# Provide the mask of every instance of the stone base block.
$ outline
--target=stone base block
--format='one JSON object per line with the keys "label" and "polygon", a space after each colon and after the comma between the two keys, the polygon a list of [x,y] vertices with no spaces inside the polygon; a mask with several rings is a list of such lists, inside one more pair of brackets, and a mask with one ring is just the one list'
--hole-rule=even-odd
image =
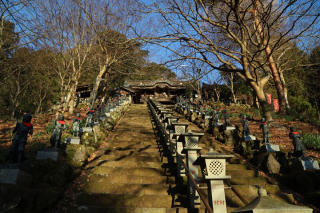
{"label": "stone base block", "polygon": [[256,137],[252,135],[248,135],[244,137],[244,140],[247,141],[255,141],[256,139]]}
{"label": "stone base block", "polygon": [[269,152],[279,152],[280,150],[279,145],[275,144],[274,144],[269,143],[265,144],[266,151]]}
{"label": "stone base block", "polygon": [[10,168],[6,168],[8,169],[0,169],[0,183],[7,184],[15,184],[28,185],[32,183],[32,176],[29,174],[17,168],[16,169]]}
{"label": "stone base block", "polygon": [[70,144],[80,144],[80,138],[79,137],[77,138],[71,138],[70,140]]}
{"label": "stone base block", "polygon": [[319,166],[318,161],[315,160],[311,158],[302,157],[304,158],[300,158],[300,161],[302,166],[304,170],[318,170],[320,169]]}
{"label": "stone base block", "polygon": [[234,130],[237,129],[233,126],[228,126],[227,125],[226,130]]}
{"label": "stone base block", "polygon": [[83,127],[82,130],[83,128],[83,132],[87,132],[90,133],[93,131],[92,127]]}
{"label": "stone base block", "polygon": [[37,160],[41,160],[52,159],[54,161],[58,161],[59,152],[56,150],[41,150],[43,151],[38,151],[37,154]]}

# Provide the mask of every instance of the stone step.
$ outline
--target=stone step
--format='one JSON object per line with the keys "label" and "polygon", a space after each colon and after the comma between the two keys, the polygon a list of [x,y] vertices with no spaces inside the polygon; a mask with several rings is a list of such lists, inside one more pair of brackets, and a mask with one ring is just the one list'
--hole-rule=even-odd
{"label": "stone step", "polygon": [[125,208],[118,207],[116,208],[103,207],[95,206],[80,206],[77,208],[72,209],[70,213],[188,213],[188,209],[186,208],[129,208],[131,207]]}
{"label": "stone step", "polygon": [[100,161],[107,160],[116,160],[114,161],[123,160],[128,160],[150,162],[160,162],[161,158],[158,154],[146,153],[142,154],[138,152],[137,153],[131,152],[130,152],[126,154],[121,153],[117,153],[106,155],[101,156],[98,160]]}
{"label": "stone step", "polygon": [[130,147],[116,148],[115,146],[114,150],[121,151],[131,152],[131,151],[135,152],[139,152],[154,153],[159,153],[159,148],[155,147],[141,147],[143,148]]}
{"label": "stone step", "polygon": [[142,161],[124,160],[121,160],[117,161],[108,161],[99,163],[99,166],[114,167],[121,167],[125,168],[140,167],[156,168],[160,169],[162,168],[161,163],[162,162],[146,162]]}
{"label": "stone step", "polygon": [[129,184],[159,184],[174,183],[174,178],[172,177],[166,178],[168,177],[160,176],[154,176],[150,177],[146,176],[136,176],[129,174],[118,176],[112,174],[111,176],[94,175],[90,175],[89,178],[89,182],[91,185],[94,184],[99,184],[99,185],[116,183]]}
{"label": "stone step", "polygon": [[161,159],[160,155],[159,153],[135,152],[131,151],[133,152],[117,153],[119,154],[115,153],[111,154],[103,155],[92,161],[88,163],[88,167],[96,167],[101,165],[106,162],[111,161],[136,161],[151,162],[155,162],[160,164],[163,163],[167,163],[167,159],[165,158],[162,159],[163,160],[161,163]]}
{"label": "stone step", "polygon": [[256,177],[259,175],[253,170],[228,170],[228,169],[227,167],[226,174],[231,176],[231,178],[240,176],[243,177]]}
{"label": "stone step", "polygon": [[118,142],[112,142],[110,143],[110,147],[117,150],[122,149],[131,149],[136,148],[134,149],[147,148],[157,148],[158,146],[155,140],[154,142],[143,143],[129,142],[131,143],[120,141],[116,141]]}
{"label": "stone step", "polygon": [[230,183],[233,185],[258,185],[263,186],[267,184],[268,183],[266,179],[262,177],[254,177],[238,176],[233,176],[232,178],[231,176]]}
{"label": "stone step", "polygon": [[146,177],[155,176],[159,176],[163,175],[163,169],[151,168],[146,167],[134,168],[124,168],[118,167],[118,168],[102,166],[100,167],[96,167],[90,171],[91,174],[108,175],[112,175],[119,176],[127,174],[139,176],[148,176]]}
{"label": "stone step", "polygon": [[91,194],[83,193],[77,196],[77,203],[81,203],[81,205],[91,205],[104,206],[109,208],[122,207],[148,208],[171,208],[172,201],[172,197],[168,195],[128,195],[108,194]]}
{"label": "stone step", "polygon": [[246,165],[242,164],[231,164],[227,163],[226,168],[227,170],[225,171],[232,170],[248,170]]}
{"label": "stone step", "polygon": [[130,194],[137,195],[168,195],[168,185],[164,184],[133,184],[113,183],[109,183],[105,182],[108,180],[103,180],[103,181],[96,183],[98,182],[89,181],[83,188],[85,192],[92,194],[121,194],[132,195]]}

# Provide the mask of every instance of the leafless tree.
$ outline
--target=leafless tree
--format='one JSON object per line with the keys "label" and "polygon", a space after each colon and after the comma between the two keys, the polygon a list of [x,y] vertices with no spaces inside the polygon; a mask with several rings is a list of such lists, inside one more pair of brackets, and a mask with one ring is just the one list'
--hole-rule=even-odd
{"label": "leafless tree", "polygon": [[56,72],[59,78],[61,102],[60,113],[67,110],[71,113],[73,113],[75,102],[74,104],[76,90],[81,76],[84,71],[83,67],[87,60],[93,46],[94,39],[94,34],[91,30],[90,22],[86,17],[85,13],[91,10],[90,5],[84,3],[80,6],[77,1],[67,0],[58,2],[53,0],[43,1],[38,1],[39,16],[38,23],[42,30],[42,43],[55,54]]}
{"label": "leafless tree", "polygon": [[[295,0],[289,1],[263,0],[221,0],[217,1],[205,0],[169,0],[165,1],[157,2],[148,7],[150,13],[156,13],[162,20],[166,28],[159,31],[153,37],[144,37],[144,40],[159,45],[168,49],[176,56],[172,62],[180,60],[193,59],[201,61],[210,65],[213,69],[228,72],[237,72],[237,75],[246,81],[249,86],[253,89],[262,107],[264,114],[268,120],[272,120],[271,111],[267,105],[266,98],[264,92],[264,86],[272,76],[273,77],[281,104],[282,110],[286,111],[283,105],[283,90],[273,54],[278,49],[287,43],[301,36],[311,28],[318,20],[320,10],[316,0],[309,0],[303,1]],[[230,68],[222,67],[221,64],[227,64]]]}
{"label": "leafless tree", "polygon": [[100,85],[103,79],[107,82],[108,74],[113,71],[119,72],[116,70],[112,70],[113,66],[119,63],[125,64],[125,61],[130,58],[130,56],[138,45],[134,38],[130,37],[129,36],[130,27],[133,26],[136,21],[136,17],[133,11],[134,5],[134,1],[126,0],[128,1],[104,0],[100,0],[90,1],[86,1],[90,6],[91,11],[85,10],[86,17],[90,21],[91,29],[95,34],[95,52],[99,69],[91,95],[91,108],[94,105]]}
{"label": "leafless tree", "polygon": [[[7,36],[5,35],[6,31],[6,25],[10,22],[16,26],[14,30],[19,37],[20,40],[19,47],[31,42],[34,39],[31,39],[34,34],[34,30],[32,22],[32,18],[33,16],[31,12],[32,10],[31,4],[31,0],[0,0],[0,50],[6,42]],[[15,46],[9,48],[18,48],[18,42]],[[28,11],[29,16],[24,15]]]}

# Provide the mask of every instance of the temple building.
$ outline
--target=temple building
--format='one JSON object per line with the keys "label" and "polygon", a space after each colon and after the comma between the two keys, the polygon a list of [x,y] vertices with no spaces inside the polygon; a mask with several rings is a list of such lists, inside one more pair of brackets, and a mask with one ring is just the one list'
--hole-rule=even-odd
{"label": "temple building", "polygon": [[134,103],[142,103],[146,102],[149,97],[163,103],[169,103],[174,101],[176,96],[182,95],[186,95],[186,88],[187,82],[159,79],[154,81],[126,81],[124,85],[120,88],[122,93],[126,93],[131,95],[133,99]]}

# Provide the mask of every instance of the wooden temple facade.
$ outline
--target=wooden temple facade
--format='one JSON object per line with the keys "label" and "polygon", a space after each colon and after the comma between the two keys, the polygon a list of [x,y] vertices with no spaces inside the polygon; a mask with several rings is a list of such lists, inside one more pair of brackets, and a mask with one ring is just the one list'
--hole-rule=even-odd
{"label": "wooden temple facade", "polygon": [[150,98],[156,100],[163,103],[169,103],[175,101],[176,96],[185,95],[186,91],[186,82],[178,81],[174,81],[168,80],[161,79],[153,81],[126,81],[123,87],[121,87],[121,92],[128,93],[132,96],[134,103],[142,103],[146,102]]}

